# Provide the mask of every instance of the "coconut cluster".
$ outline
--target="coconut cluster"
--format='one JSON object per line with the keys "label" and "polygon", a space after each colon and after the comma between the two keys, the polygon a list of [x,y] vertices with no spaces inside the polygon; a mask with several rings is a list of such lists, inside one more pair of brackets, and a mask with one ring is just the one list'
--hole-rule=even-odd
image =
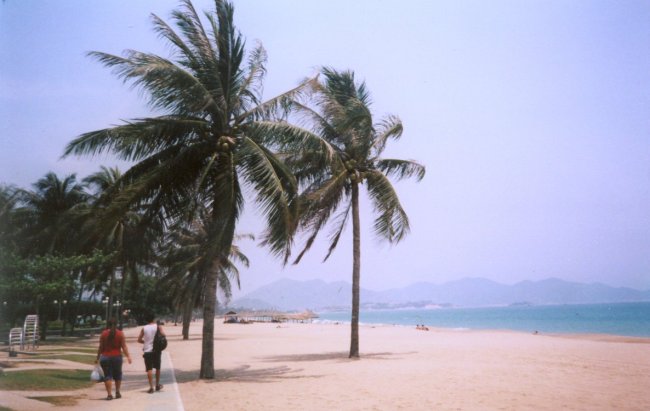
{"label": "coconut cluster", "polygon": [[235,138],[227,136],[222,136],[218,139],[217,144],[219,151],[224,152],[230,152],[235,147],[236,143],[236,142]]}
{"label": "coconut cluster", "polygon": [[344,162],[345,167],[348,172],[350,180],[350,181],[355,182],[362,182],[362,181],[364,177],[364,173],[359,171],[357,168],[357,164],[356,160],[352,159],[351,159]]}

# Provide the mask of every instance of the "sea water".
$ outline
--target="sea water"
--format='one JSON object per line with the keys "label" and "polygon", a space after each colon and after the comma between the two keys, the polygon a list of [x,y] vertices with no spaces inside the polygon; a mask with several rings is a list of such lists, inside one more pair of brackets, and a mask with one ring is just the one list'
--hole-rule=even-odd
{"label": "sea water", "polygon": [[[547,333],[590,333],[644,337],[650,337],[650,302],[638,303],[589,304],[581,305],[517,306],[499,307],[412,309],[360,311],[360,323],[411,326],[422,324],[432,327],[458,329],[497,329]],[[319,322],[350,322],[350,312],[319,312]]]}

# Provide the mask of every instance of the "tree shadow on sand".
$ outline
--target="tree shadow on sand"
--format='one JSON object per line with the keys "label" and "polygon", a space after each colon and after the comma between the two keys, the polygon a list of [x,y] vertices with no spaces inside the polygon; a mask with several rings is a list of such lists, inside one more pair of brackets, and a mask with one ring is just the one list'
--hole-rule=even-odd
{"label": "tree shadow on sand", "polygon": [[[182,343],[186,341],[202,341],[202,336],[200,335],[190,335],[190,336],[187,340],[183,340],[181,335],[173,335],[171,336],[167,336],[167,340],[170,341],[176,341]],[[230,337],[229,337],[215,336],[214,339],[216,341],[227,341],[235,339]]]}
{"label": "tree shadow on sand", "polygon": [[[233,369],[215,369],[215,378],[211,380],[202,380],[206,382],[237,382],[260,383],[267,383],[276,382],[284,380],[312,378],[319,378],[322,376],[316,375],[298,375],[303,369],[292,369],[286,366],[282,366],[266,368],[253,368],[249,365],[244,365]],[[175,375],[177,382],[180,383],[199,380],[199,371],[182,371],[176,370]]]}
{"label": "tree shadow on sand", "polygon": [[[308,354],[304,354],[284,355],[264,357],[258,357],[261,361],[268,362],[300,362],[323,361],[333,361],[342,362],[357,361],[360,359],[353,359],[349,358],[348,352],[341,352],[318,353]],[[361,359],[382,360],[393,360],[400,359],[403,354],[413,354],[414,352],[399,353],[383,352],[378,353],[369,353],[361,354]]]}

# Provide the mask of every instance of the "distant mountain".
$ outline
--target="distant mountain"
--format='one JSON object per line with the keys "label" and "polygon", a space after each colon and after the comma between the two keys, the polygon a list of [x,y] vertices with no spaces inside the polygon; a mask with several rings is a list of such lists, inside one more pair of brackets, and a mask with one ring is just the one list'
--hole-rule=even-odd
{"label": "distant mountain", "polygon": [[[258,289],[232,302],[229,306],[256,309],[298,310],[331,307],[344,307],[351,305],[351,284],[344,282],[327,283],[321,280],[300,281],[285,279],[281,279]],[[374,298],[375,292],[362,290],[362,298]]]}
{"label": "distant mountain", "polygon": [[[361,305],[367,307],[378,306],[382,307],[431,304],[471,307],[499,305],[524,304],[572,304],[650,301],[650,290],[642,291],[629,288],[617,288],[597,283],[589,284],[576,283],[553,278],[540,281],[525,281],[512,285],[506,285],[482,278],[467,278],[438,285],[426,282],[416,283],[406,287],[377,292],[365,289],[361,290]],[[259,309],[298,310],[307,309],[348,308],[351,303],[351,285],[346,282],[327,283],[321,280],[301,281],[282,279],[258,289],[232,302],[231,307]]]}

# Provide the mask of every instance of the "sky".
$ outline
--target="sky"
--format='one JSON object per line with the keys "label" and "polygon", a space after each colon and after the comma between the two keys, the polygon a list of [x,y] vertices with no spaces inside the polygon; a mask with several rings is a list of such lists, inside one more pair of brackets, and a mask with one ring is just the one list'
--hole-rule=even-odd
{"label": "sky", "polygon": [[[399,181],[393,182],[411,222],[411,234],[393,247],[373,237],[372,209],[367,201],[362,203],[361,286],[378,291],[422,281],[440,283],[468,277],[482,277],[506,284],[555,277],[571,281],[650,289],[650,23],[650,1],[591,0],[397,1],[235,0],[235,21],[250,48],[259,40],[268,54],[265,99],[290,89],[323,66],[352,70],[370,89],[376,120],[391,113],[400,116],[406,130],[401,140],[390,143],[383,156],[416,160],[428,168],[422,182]],[[66,144],[82,133],[150,114],[143,95],[84,54],[92,50],[119,54],[127,48],[168,56],[170,48],[152,32],[151,12],[167,20],[180,2],[168,0],[55,1],[9,0],[0,3],[0,182],[26,188],[50,170],[61,176],[76,172],[80,179],[106,165],[128,166],[108,156],[60,159]],[[350,230],[325,264],[326,242],[318,242],[299,265],[285,267],[252,241],[239,244],[251,260],[251,268],[241,270],[241,295],[281,278],[351,282],[352,260]],[[259,234],[264,224],[250,201],[237,232]],[[211,1],[195,0],[197,10],[213,10]]]}

